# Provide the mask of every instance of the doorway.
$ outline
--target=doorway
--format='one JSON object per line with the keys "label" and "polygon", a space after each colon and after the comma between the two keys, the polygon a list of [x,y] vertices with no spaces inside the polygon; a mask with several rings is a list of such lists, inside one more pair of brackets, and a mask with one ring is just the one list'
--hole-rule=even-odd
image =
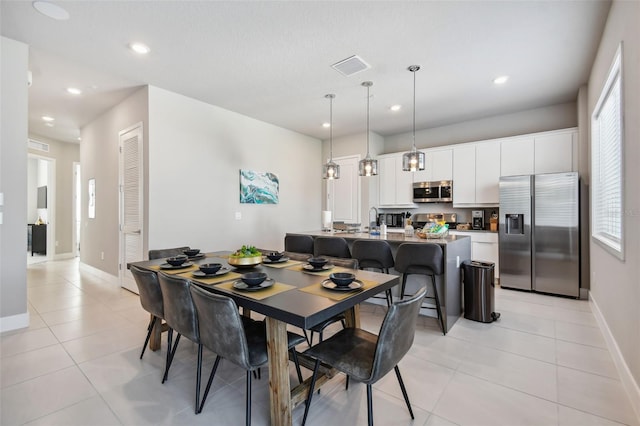
{"label": "doorway", "polygon": [[29,153],[28,157],[27,196],[27,215],[26,219],[28,244],[28,263],[35,263],[52,259],[55,255],[56,242],[55,238],[56,184],[56,159]]}
{"label": "doorway", "polygon": [[340,166],[340,178],[336,180],[332,179],[327,181],[327,209],[332,211],[333,221],[343,221],[346,223],[359,223],[361,215],[360,210],[360,205],[361,193],[358,166],[360,155],[334,158],[332,160]]}
{"label": "doorway", "polygon": [[73,257],[79,257],[80,253],[81,219],[81,208],[82,204],[81,193],[82,195],[81,186],[81,170],[79,162],[73,162],[73,179],[72,198],[73,202],[72,209],[73,222],[72,231],[72,251]]}

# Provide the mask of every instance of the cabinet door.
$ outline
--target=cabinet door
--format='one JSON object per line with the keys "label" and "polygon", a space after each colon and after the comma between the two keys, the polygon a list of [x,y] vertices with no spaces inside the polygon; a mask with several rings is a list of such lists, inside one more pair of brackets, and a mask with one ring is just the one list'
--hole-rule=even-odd
{"label": "cabinet door", "polygon": [[391,205],[395,204],[395,158],[391,157],[386,157],[378,159],[379,175],[379,199],[380,205]]}
{"label": "cabinet door", "polygon": [[431,156],[431,180],[437,181],[442,180],[452,180],[453,168],[453,149],[447,149],[445,150],[436,150],[429,153]]}
{"label": "cabinet door", "polygon": [[427,151],[422,151],[425,155],[425,170],[419,171],[413,173],[413,182],[425,182],[435,180],[433,177],[433,152]]}
{"label": "cabinet door", "polygon": [[395,165],[396,177],[395,181],[396,183],[396,188],[395,204],[400,205],[408,205],[413,204],[413,189],[414,173],[402,170],[402,154],[396,157]]}
{"label": "cabinet door", "polygon": [[525,137],[506,140],[501,142],[501,155],[500,164],[501,176],[529,175],[534,173],[534,137]]}
{"label": "cabinet door", "polygon": [[494,276],[499,278],[499,252],[497,243],[482,242],[472,241],[471,247],[472,249],[472,259],[483,261],[495,263]]}
{"label": "cabinet door", "polygon": [[553,134],[535,137],[535,174],[563,172],[572,171],[572,160],[573,154],[572,133],[567,132],[565,133]]}
{"label": "cabinet door", "polygon": [[475,146],[465,146],[453,149],[453,199],[454,204],[470,204],[475,203],[475,185],[476,173],[475,150]]}
{"label": "cabinet door", "polygon": [[477,204],[499,204],[499,198],[500,160],[500,143],[499,141],[481,143],[476,145],[476,177],[475,200]]}

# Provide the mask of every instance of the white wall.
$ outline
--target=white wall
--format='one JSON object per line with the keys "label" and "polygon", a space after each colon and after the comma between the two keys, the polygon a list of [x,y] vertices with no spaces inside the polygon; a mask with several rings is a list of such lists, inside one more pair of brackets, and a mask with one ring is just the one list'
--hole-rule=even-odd
{"label": "white wall", "polygon": [[614,1],[612,5],[589,80],[588,101],[589,118],[593,112],[605,81],[617,48],[620,42],[624,42],[623,55],[623,89],[624,127],[623,168],[625,186],[624,191],[625,214],[624,219],[625,261],[620,261],[598,245],[591,242],[591,297],[606,322],[606,326],[610,332],[635,381],[636,397],[636,407],[640,407],[640,393],[637,388],[640,383],[640,192],[637,187],[640,180],[640,119],[640,40],[640,27],[638,18],[640,14],[640,1]]}
{"label": "white wall", "polygon": [[[148,225],[149,249],[187,245],[207,251],[233,249],[247,243],[265,248],[283,249],[284,233],[318,228],[321,208],[321,144],[318,140],[211,105],[155,87],[149,87],[149,177]],[[280,180],[279,204],[272,205],[239,204],[239,169],[276,173]],[[235,220],[235,212],[240,212],[242,220]]]}
{"label": "white wall", "polygon": [[27,223],[34,223],[38,219],[37,202],[37,186],[38,164],[38,160],[34,158],[29,158],[27,168],[28,172],[27,183],[28,181],[27,190]]}
{"label": "white wall", "polygon": [[27,183],[28,92],[27,87],[28,45],[1,36],[0,41],[0,122],[0,191],[4,196],[4,204],[0,207],[3,217],[3,222],[0,226],[0,331],[4,331],[28,326],[26,272],[27,228],[25,223],[27,204]]}

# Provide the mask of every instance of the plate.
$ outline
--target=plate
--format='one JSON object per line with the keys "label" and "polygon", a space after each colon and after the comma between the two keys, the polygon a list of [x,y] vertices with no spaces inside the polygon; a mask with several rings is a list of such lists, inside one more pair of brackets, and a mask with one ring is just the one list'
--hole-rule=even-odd
{"label": "plate", "polygon": [[265,256],[263,259],[263,263],[268,264],[273,264],[282,263],[286,262],[290,260],[288,257],[283,257],[279,259],[274,261]]}
{"label": "plate", "polygon": [[275,284],[275,280],[271,278],[268,278],[259,285],[250,287],[241,280],[238,280],[233,283],[233,287],[238,290],[245,291],[256,291],[264,289],[272,286]]}
{"label": "plate", "polygon": [[364,285],[362,282],[356,279],[352,283],[347,286],[337,286],[334,282],[329,279],[322,281],[321,286],[329,290],[338,291],[350,291],[362,288]]}
{"label": "plate", "polygon": [[195,259],[193,260],[198,259],[205,258],[206,255],[204,253],[200,253],[194,256],[188,256],[188,259]]}
{"label": "plate", "polygon": [[193,265],[193,262],[186,262],[178,266],[174,266],[169,264],[170,263],[164,263],[160,265],[160,268],[163,269],[180,269],[188,267]]}
{"label": "plate", "polygon": [[191,274],[195,277],[212,277],[224,275],[230,271],[230,269],[225,267],[223,267],[220,269],[212,274],[207,274],[199,270],[195,271]]}
{"label": "plate", "polygon": [[303,265],[303,269],[309,272],[320,272],[329,270],[335,267],[331,264],[326,264],[320,268],[316,268],[309,264]]}

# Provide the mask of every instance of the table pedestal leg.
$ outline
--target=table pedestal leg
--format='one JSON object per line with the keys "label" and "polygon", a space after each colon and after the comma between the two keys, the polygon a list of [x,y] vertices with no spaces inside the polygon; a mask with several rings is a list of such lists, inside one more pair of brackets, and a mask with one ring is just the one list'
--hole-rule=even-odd
{"label": "table pedestal leg", "polygon": [[155,320],[156,321],[151,334],[149,342],[149,349],[153,351],[157,351],[157,350],[161,349],[161,343],[162,323],[162,319]]}
{"label": "table pedestal leg", "polygon": [[285,323],[267,316],[266,320],[267,332],[267,342],[269,373],[270,401],[271,424],[281,426],[290,426],[292,423],[292,410],[291,395],[289,373],[289,364],[287,342],[286,322]]}
{"label": "table pedestal leg", "polygon": [[355,305],[351,308],[344,312],[345,318],[346,326],[352,328],[360,328],[360,305]]}

